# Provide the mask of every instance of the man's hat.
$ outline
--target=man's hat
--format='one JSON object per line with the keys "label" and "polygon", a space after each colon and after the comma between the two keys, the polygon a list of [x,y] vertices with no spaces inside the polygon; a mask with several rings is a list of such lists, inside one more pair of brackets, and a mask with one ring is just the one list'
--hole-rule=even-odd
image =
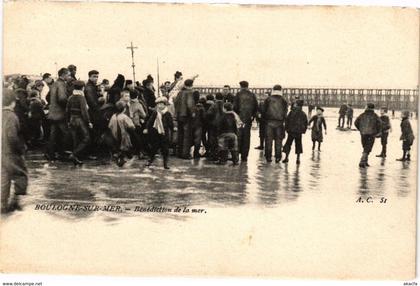
{"label": "man's hat", "polygon": [[189,79],[187,79],[186,81],[185,79],[184,85],[188,87],[192,87],[193,83],[193,80]]}
{"label": "man's hat", "polygon": [[368,103],[367,105],[367,109],[372,109],[372,111],[375,107],[376,106],[372,103]]}
{"label": "man's hat", "polygon": [[277,84],[277,86],[276,84],[273,88],[273,90],[275,90],[281,91],[282,90],[282,86]]}
{"label": "man's hat", "polygon": [[133,82],[132,80],[126,80],[126,85],[130,85],[134,83]]}
{"label": "man's hat", "polygon": [[244,88],[248,88],[249,87],[249,83],[246,81],[243,81],[239,82],[240,87]]}
{"label": "man's hat", "polygon": [[315,109],[320,110],[323,112],[324,112],[324,109],[321,107],[319,106]]}

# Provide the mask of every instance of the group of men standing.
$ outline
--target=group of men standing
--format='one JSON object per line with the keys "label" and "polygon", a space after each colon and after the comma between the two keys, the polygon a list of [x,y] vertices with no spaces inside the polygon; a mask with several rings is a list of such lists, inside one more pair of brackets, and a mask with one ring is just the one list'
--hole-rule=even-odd
{"label": "group of men standing", "polygon": [[[248,160],[252,124],[255,118],[259,119],[261,143],[256,149],[264,149],[264,155],[268,163],[272,162],[273,144],[275,162],[279,164],[285,152],[284,164],[288,162],[293,142],[295,143],[296,163],[300,165],[300,155],[303,151],[302,136],[310,127],[314,150],[317,141],[319,151],[327,128],[321,107],[316,107],[317,114],[309,118],[302,109],[304,102],[298,98],[289,103],[283,95],[281,85],[275,85],[267,98],[259,104],[255,94],[250,91],[248,81],[240,81],[240,91],[234,96],[226,85],[222,93],[202,95],[192,87],[197,76],[184,81],[181,72],[176,72],[172,83],[168,81],[158,88],[162,95],[156,97],[153,77],[149,75],[142,83],[130,81],[119,73],[111,87],[106,78],[98,85],[99,71],[89,70],[87,83],[76,78],[77,69],[74,65],[58,70],[58,79],[54,82],[50,74],[44,74],[42,81],[35,81],[31,86],[27,79],[19,78],[3,91],[2,160],[2,212],[20,208],[17,198],[25,194],[28,180],[24,157],[26,146],[33,147],[37,141],[46,142],[45,155],[48,160],[70,160],[76,165],[82,164],[84,159],[94,159],[103,154],[111,153],[119,166],[125,165],[126,159],[135,156],[148,158],[146,166],[151,166],[158,151],[162,153],[164,168],[169,169],[168,161],[169,151],[172,147],[174,155],[187,160],[204,157],[222,164],[226,163],[230,154],[234,165]],[[382,151],[378,157],[386,157],[386,148],[388,133],[391,127],[385,109],[381,109],[381,118],[375,114],[373,104],[369,103],[365,111],[354,122],[361,134],[363,153],[359,166],[363,168],[369,166],[368,157],[376,137],[381,137]],[[403,156],[400,161],[410,160],[410,150],[414,137],[409,120],[409,113],[404,111],[401,125],[403,146]],[[344,127],[344,116],[347,116],[349,128],[352,123],[353,111],[350,104],[340,107],[339,127]],[[16,184],[14,200],[8,202],[12,180]],[[201,151],[202,146],[206,149],[204,155]]]}

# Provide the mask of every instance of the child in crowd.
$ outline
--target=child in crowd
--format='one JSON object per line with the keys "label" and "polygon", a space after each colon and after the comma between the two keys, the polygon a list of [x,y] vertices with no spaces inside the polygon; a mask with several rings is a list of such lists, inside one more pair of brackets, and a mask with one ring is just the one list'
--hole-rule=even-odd
{"label": "child in crowd", "polygon": [[168,163],[169,151],[169,147],[171,140],[172,135],[174,128],[172,116],[167,107],[168,103],[168,99],[165,97],[160,97],[155,100],[156,106],[156,110],[153,110],[146,124],[146,129],[142,132],[145,134],[149,134],[150,148],[150,157],[148,162],[145,166],[150,166],[153,162],[158,151],[160,149],[163,156],[164,169],[169,169]]}
{"label": "child in crowd", "polygon": [[238,130],[243,124],[238,115],[233,111],[233,107],[232,103],[228,102],[223,105],[224,112],[221,117],[219,128],[218,144],[219,156],[219,164],[225,164],[228,158],[228,153],[230,150],[232,157],[233,165],[237,165],[239,160],[238,149]]}
{"label": "child in crowd", "polygon": [[327,128],[325,119],[323,116],[324,109],[318,106],[316,110],[317,114],[313,116],[310,120],[308,124],[309,125],[313,122],[311,137],[313,143],[312,150],[316,150],[315,149],[316,142],[318,142],[318,150],[320,153],[321,149],[321,144],[323,141],[323,127],[325,130],[325,136],[327,133]]}
{"label": "child in crowd", "polygon": [[387,109],[386,107],[382,107],[380,111],[381,117],[380,115],[380,119],[382,123],[382,130],[380,134],[382,149],[381,153],[378,155],[375,156],[384,158],[386,157],[387,149],[388,137],[390,130],[391,132],[391,127],[390,120],[387,114]]}
{"label": "child in crowd", "polygon": [[42,127],[46,118],[44,111],[44,105],[41,100],[38,93],[35,91],[30,92],[29,101],[28,124],[30,135],[30,139],[29,144],[33,145],[39,143],[43,138],[43,129]]}
{"label": "child in crowd", "polygon": [[125,105],[123,101],[118,101],[116,104],[116,109],[117,113],[112,116],[108,126],[111,131],[112,135],[114,139],[114,152],[117,156],[117,165],[121,167],[126,163],[125,157],[131,158],[131,153],[132,145],[130,137],[130,133],[135,130],[135,126],[132,120],[124,113]]}
{"label": "child in crowd", "polygon": [[413,132],[409,119],[409,115],[410,115],[408,111],[404,111],[402,114],[402,118],[401,125],[400,124],[402,134],[401,135],[400,140],[403,141],[402,145],[403,153],[403,157],[399,159],[396,160],[398,161],[411,161],[410,154],[411,147],[415,138]]}
{"label": "child in crowd", "polygon": [[142,159],[142,152],[146,152],[147,146],[146,148],[146,143],[143,137],[144,137],[142,133],[144,129],[145,122],[147,114],[146,115],[146,110],[140,102],[138,98],[138,93],[135,91],[130,91],[130,100],[128,104],[129,117],[131,118],[135,126],[135,131],[130,133],[133,142],[135,153]]}

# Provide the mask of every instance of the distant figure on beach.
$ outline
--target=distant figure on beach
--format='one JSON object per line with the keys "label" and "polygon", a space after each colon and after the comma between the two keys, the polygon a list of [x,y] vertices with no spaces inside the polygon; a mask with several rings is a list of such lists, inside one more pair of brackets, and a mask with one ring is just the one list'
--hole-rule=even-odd
{"label": "distant figure on beach", "polygon": [[311,100],[308,104],[308,118],[312,118],[312,112],[315,108],[315,107],[312,102]]}
{"label": "distant figure on beach", "polygon": [[347,124],[347,128],[350,129],[351,129],[353,121],[353,117],[354,111],[351,104],[348,104],[347,111],[346,110]]}
{"label": "distant figure on beach", "polygon": [[338,124],[337,128],[344,128],[345,121],[345,117],[348,109],[348,106],[346,104],[342,104],[340,108],[338,114],[339,112]]}

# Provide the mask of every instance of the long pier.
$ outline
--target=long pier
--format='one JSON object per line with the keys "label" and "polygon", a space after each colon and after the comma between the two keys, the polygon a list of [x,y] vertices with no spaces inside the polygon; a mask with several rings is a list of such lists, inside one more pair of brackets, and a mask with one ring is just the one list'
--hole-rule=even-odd
{"label": "long pier", "polygon": [[[325,107],[338,107],[343,104],[348,103],[353,105],[353,107],[360,108],[365,107],[368,102],[372,102],[377,106],[384,106],[389,108],[387,109],[417,111],[419,91],[418,89],[363,89],[341,88],[301,88],[287,87],[283,89],[283,94],[289,101],[297,95],[305,101],[305,105],[310,103],[315,105],[319,105]],[[203,87],[199,86],[194,88],[199,90],[202,95],[213,94],[223,91],[223,87]],[[259,100],[263,99],[263,95],[271,91],[271,88],[250,88],[251,91],[256,94]],[[239,90],[239,88],[231,88],[231,93],[236,94]]]}

